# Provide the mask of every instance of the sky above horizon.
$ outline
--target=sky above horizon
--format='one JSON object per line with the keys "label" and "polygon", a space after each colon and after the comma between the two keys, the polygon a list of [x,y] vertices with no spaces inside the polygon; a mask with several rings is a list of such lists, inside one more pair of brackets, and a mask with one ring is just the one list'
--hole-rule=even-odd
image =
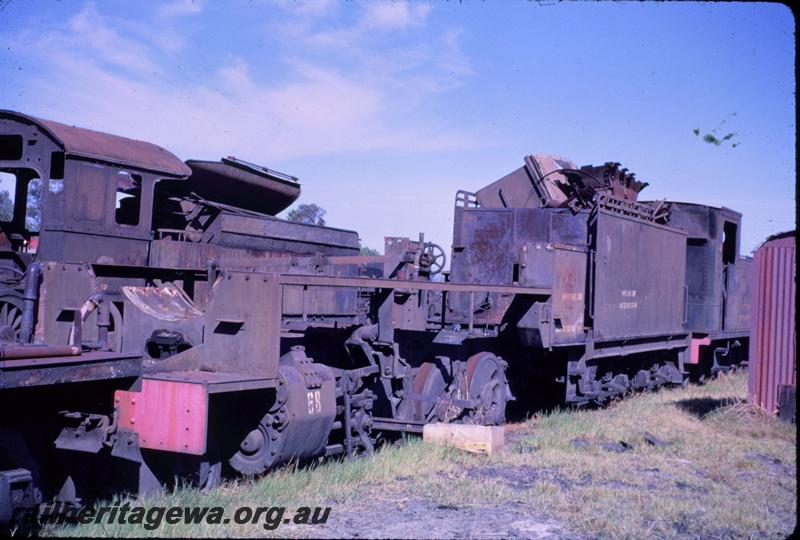
{"label": "sky above horizon", "polygon": [[[454,195],[459,188],[474,191],[522,165],[525,154],[557,154],[583,165],[617,160],[650,184],[641,197],[725,206],[743,213],[742,254],[747,254],[770,234],[795,228],[795,24],[791,10],[780,4],[755,3],[491,2],[241,0],[228,2],[178,1],[171,2],[0,0],[0,108],[154,142],[185,158],[216,159],[230,154],[301,178],[303,194],[298,202],[315,203],[326,209],[328,225],[359,231],[364,245],[382,250],[384,236],[415,236],[421,232],[450,251]],[[702,141],[706,133],[734,135],[719,146]]]}

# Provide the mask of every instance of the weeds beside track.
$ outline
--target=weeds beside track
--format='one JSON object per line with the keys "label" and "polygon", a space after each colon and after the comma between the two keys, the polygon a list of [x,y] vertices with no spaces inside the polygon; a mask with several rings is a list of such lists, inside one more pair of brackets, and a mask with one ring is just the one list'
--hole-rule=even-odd
{"label": "weeds beside track", "polygon": [[[746,404],[746,373],[720,377],[705,385],[632,395],[603,409],[553,411],[506,427],[506,451],[491,457],[469,454],[411,439],[402,446],[386,446],[370,458],[347,461],[330,461],[310,468],[287,467],[255,480],[234,482],[208,493],[186,488],[135,504],[167,506],[220,506],[228,510],[243,506],[332,506],[327,525],[287,525],[270,532],[254,524],[225,526],[225,536],[398,537],[534,537],[619,538],[664,537],[704,538],[787,537],[796,526],[796,428],[760,413]],[[87,525],[45,528],[45,535],[218,537],[220,525],[162,525],[157,531],[146,531],[137,525]],[[645,441],[646,431],[667,444],[657,447]]]}

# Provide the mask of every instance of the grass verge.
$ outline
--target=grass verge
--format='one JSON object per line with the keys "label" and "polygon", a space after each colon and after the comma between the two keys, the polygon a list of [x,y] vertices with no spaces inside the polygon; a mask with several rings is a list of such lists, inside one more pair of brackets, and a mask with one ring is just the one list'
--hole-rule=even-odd
{"label": "grass verge", "polygon": [[[442,506],[464,509],[515,507],[557,521],[572,535],[591,538],[688,537],[714,538],[787,537],[796,525],[796,427],[756,412],[744,403],[747,378],[742,373],[719,378],[705,385],[634,395],[599,410],[558,411],[533,417],[524,422],[506,426],[507,450],[493,457],[469,454],[413,439],[401,447],[387,446],[370,458],[347,461],[333,461],[300,470],[289,466],[256,480],[227,483],[210,494],[186,488],[139,503],[148,506],[220,506],[230,515],[239,506],[332,506],[331,522],[344,513],[352,517],[348,535],[380,536],[381,518],[388,508],[401,510],[408,501],[423,498]],[[152,532],[137,525],[90,525],[47,527],[42,533],[63,536],[139,536],[216,537],[223,533],[220,525],[162,525]],[[316,527],[282,527],[270,532],[254,524],[224,525],[224,536],[320,536]],[[667,444],[657,447],[645,441],[645,431]]]}

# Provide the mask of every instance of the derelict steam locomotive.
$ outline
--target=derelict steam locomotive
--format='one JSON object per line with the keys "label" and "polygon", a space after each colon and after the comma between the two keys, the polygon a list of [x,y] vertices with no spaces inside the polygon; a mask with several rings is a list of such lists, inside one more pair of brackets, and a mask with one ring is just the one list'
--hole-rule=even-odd
{"label": "derelict steam locomotive", "polygon": [[442,248],[423,239],[387,237],[384,256],[361,256],[356,232],[290,222],[274,217],[300,196],[298,179],[233,158],[184,162],[156,145],[4,111],[0,113],[0,173],[10,193],[8,211],[0,226],[0,522],[8,523],[15,509],[33,507],[43,498],[74,502],[125,490],[140,494],[157,490],[177,474],[209,487],[218,483],[224,469],[253,476],[289,460],[370,451],[381,436],[421,430],[428,421],[502,424],[510,399],[519,404],[553,384],[567,403],[601,402],[634,389],[683,383],[692,369],[698,377],[746,361],[749,308],[749,259],[739,256],[740,213],[696,204],[638,201],[643,184],[616,163],[582,167],[552,156],[526,156],[523,166],[475,193],[457,192],[450,273]]}

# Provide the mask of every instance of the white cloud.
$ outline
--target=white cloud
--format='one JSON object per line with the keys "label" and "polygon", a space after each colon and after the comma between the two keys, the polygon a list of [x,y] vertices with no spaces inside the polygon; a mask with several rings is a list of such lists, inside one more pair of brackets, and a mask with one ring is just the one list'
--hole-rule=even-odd
{"label": "white cloud", "polygon": [[329,14],[334,11],[338,4],[337,0],[278,0],[279,5],[285,9],[293,11],[295,15],[312,18],[322,17]]}
{"label": "white cloud", "polygon": [[[313,39],[290,41],[288,68],[277,75],[260,68],[259,58],[247,50],[238,50],[210,75],[198,80],[176,80],[164,45],[144,38],[145,29],[132,23],[100,15],[90,2],[64,28],[39,33],[33,46],[28,32],[17,39],[28,44],[28,51],[45,67],[29,81],[29,95],[35,90],[40,109],[27,112],[48,118],[156,142],[185,157],[213,158],[233,153],[245,159],[264,162],[311,155],[379,150],[429,151],[464,148],[477,144],[475,139],[464,135],[462,130],[417,111],[420,103],[457,85],[458,77],[470,75],[469,65],[458,49],[458,35],[447,34],[409,48],[378,48],[367,34],[343,57],[331,50],[320,62]],[[397,3],[388,11],[372,6],[356,23],[359,29],[368,24],[400,29],[423,24],[429,7]],[[322,16],[334,7],[315,3],[312,13]],[[461,64],[454,72],[441,64]],[[296,17],[308,17],[308,9]],[[182,45],[185,37],[176,37]]]}
{"label": "white cloud", "polygon": [[399,29],[423,24],[431,9],[430,4],[420,3],[413,3],[406,1],[380,1],[368,3],[363,21],[364,28],[373,29]]}
{"label": "white cloud", "polygon": [[376,0],[368,3],[354,4],[362,8],[354,25],[315,31],[317,21],[306,17],[300,17],[296,23],[282,30],[307,45],[319,48],[357,49],[367,43],[383,38],[387,32],[399,32],[424,25],[431,10],[430,4],[405,1]]}
{"label": "white cloud", "polygon": [[243,58],[236,58],[226,65],[219,69],[218,73],[223,85],[233,93],[239,93],[252,90],[253,84],[250,78],[248,65]]}

